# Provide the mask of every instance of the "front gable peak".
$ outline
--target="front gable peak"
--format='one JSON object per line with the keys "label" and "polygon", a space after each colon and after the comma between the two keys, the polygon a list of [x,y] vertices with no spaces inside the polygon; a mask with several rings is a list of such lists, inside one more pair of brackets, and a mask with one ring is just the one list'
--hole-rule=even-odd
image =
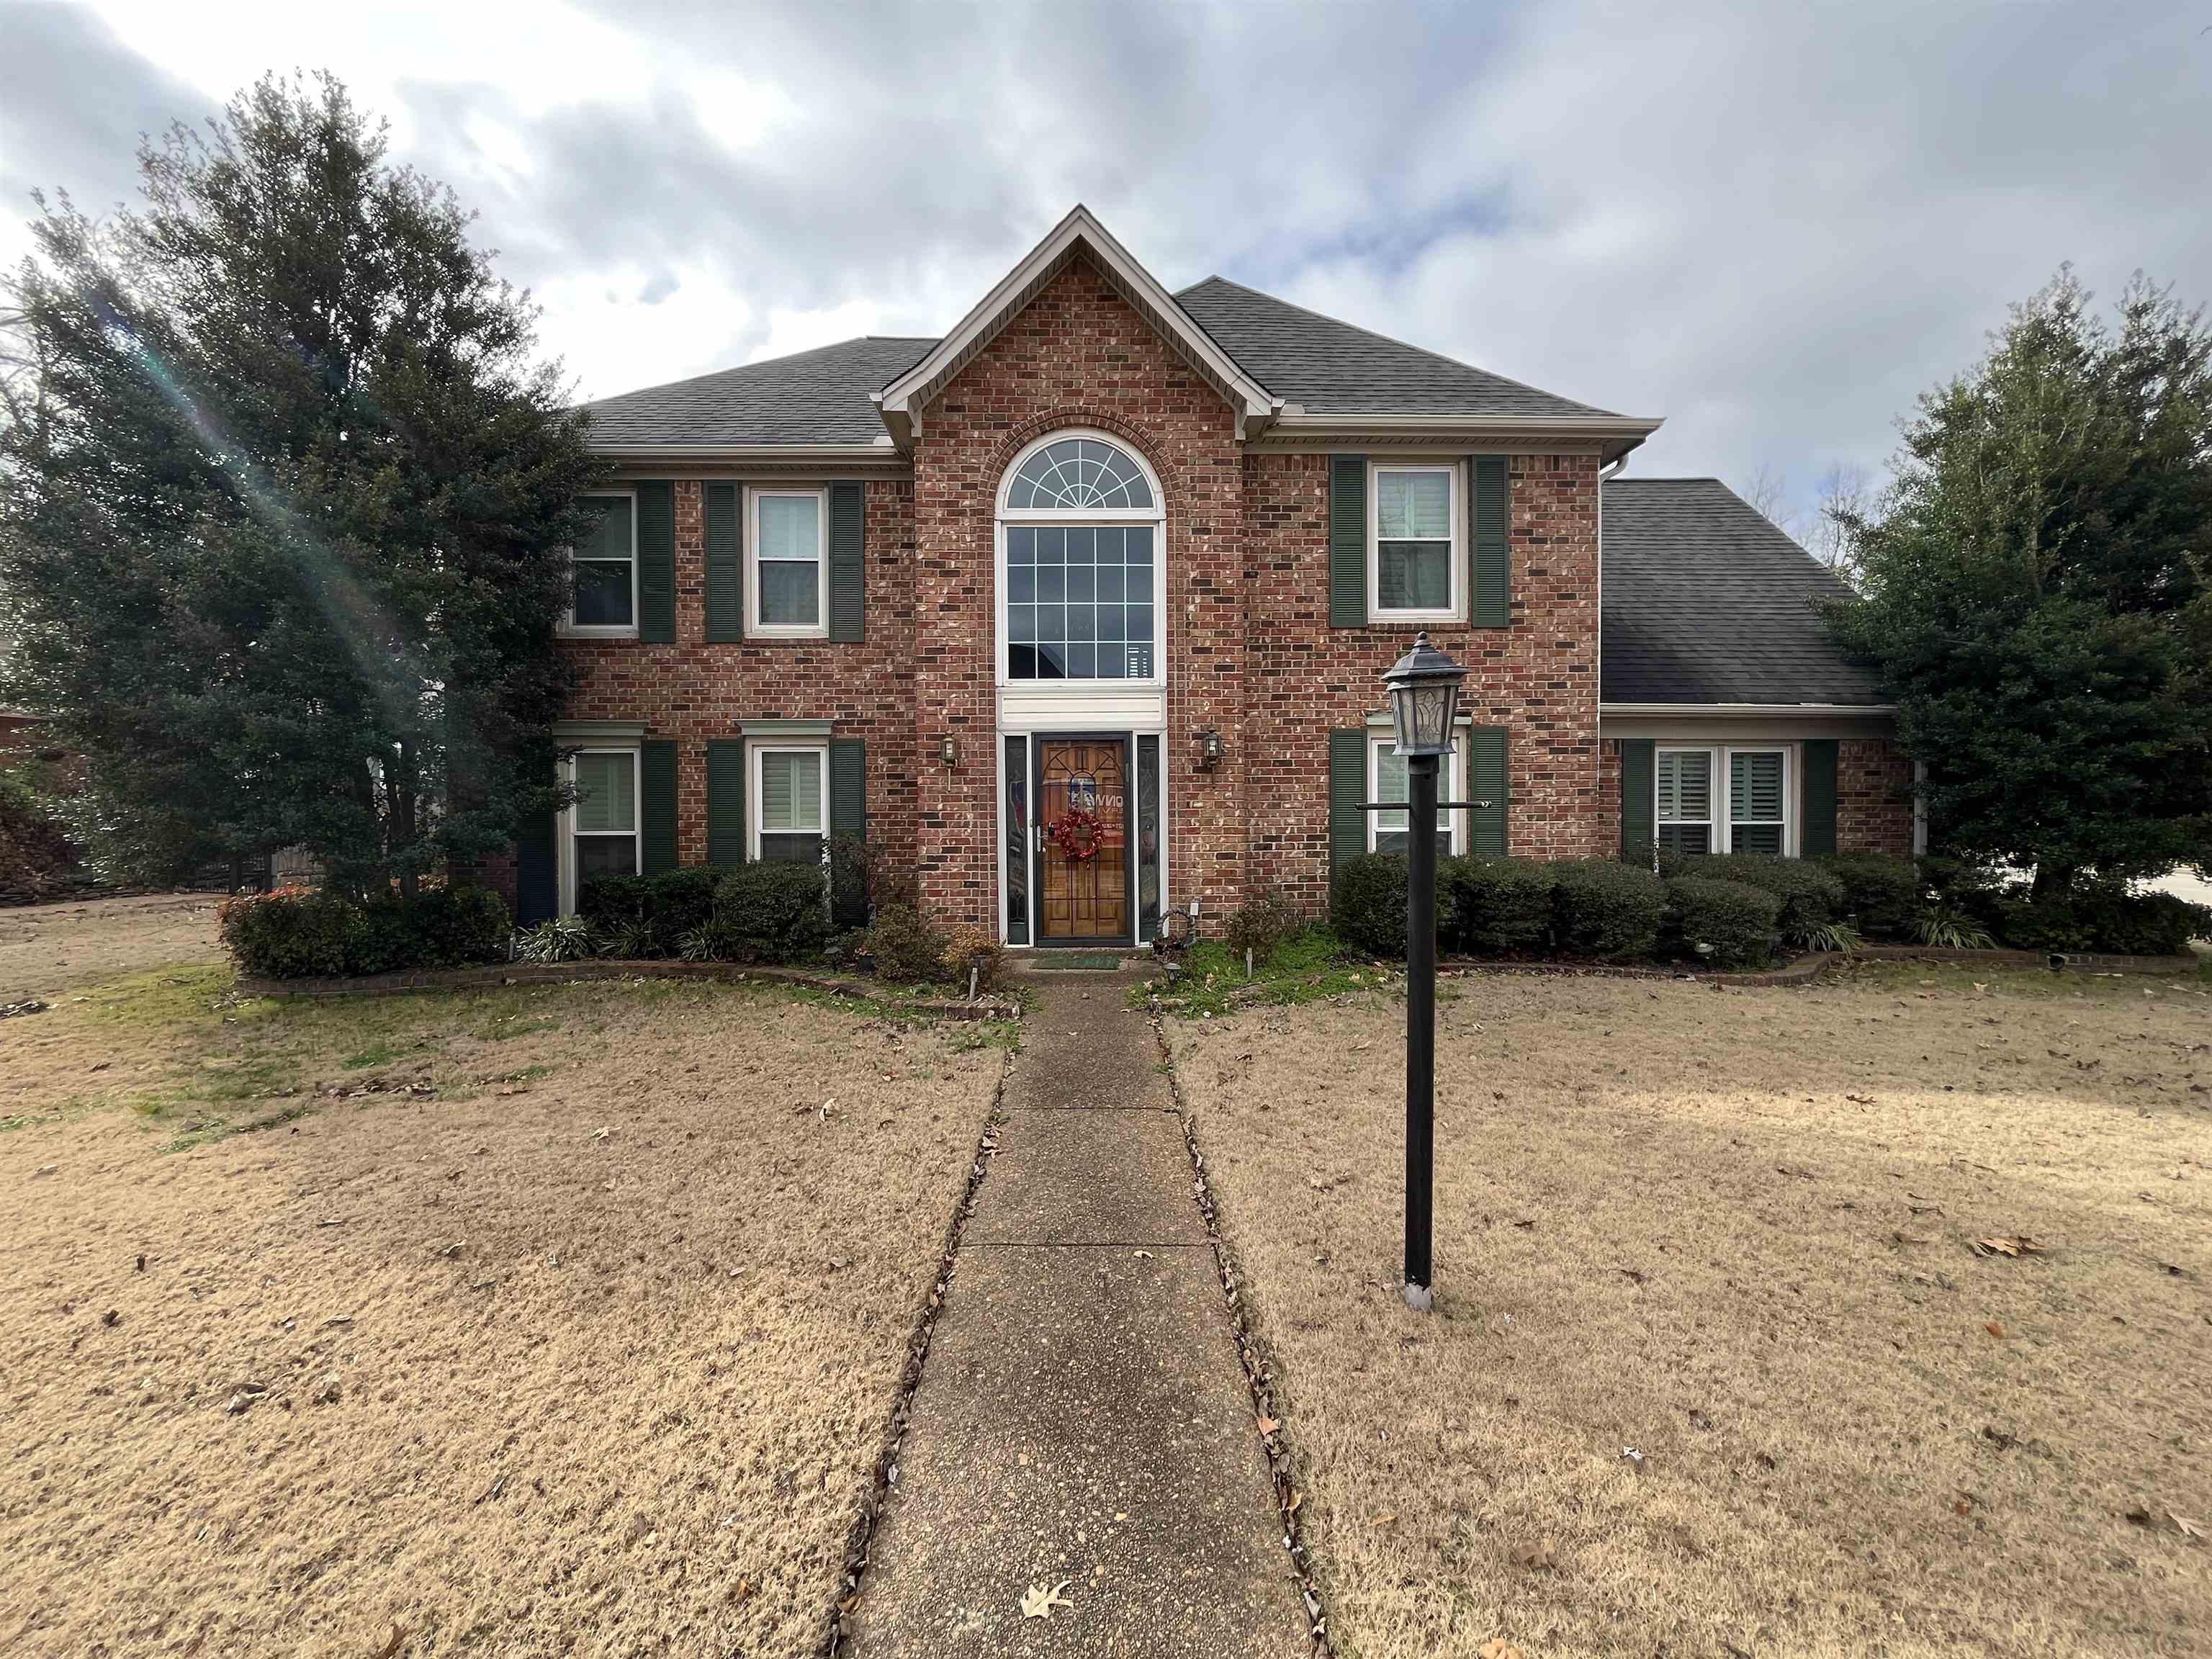
{"label": "front gable peak", "polygon": [[1166,289],[1122,246],[1084,206],[1079,204],[928,353],[874,397],[885,426],[901,449],[908,447],[918,432],[921,410],[951,380],[991,343],[1011,319],[1054,278],[1079,251],[1086,254],[1129,305],[1231,405],[1237,413],[1237,436],[1242,440],[1267,427],[1281,412],[1282,404],[1221,349]]}

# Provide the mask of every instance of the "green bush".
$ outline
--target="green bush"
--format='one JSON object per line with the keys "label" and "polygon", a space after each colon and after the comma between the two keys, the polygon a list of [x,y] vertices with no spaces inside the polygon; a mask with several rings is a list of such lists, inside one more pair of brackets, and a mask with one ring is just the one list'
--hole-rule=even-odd
{"label": "green bush", "polygon": [[1731,855],[1702,856],[1686,860],[1678,875],[1716,882],[1734,882],[1759,888],[1775,896],[1780,904],[1778,926],[1786,938],[1806,939],[1842,914],[1848,896],[1841,880],[1833,872],[1816,862],[1765,854],[1739,854]]}
{"label": "green bush", "polygon": [[1267,964],[1283,942],[1303,929],[1303,919],[1279,890],[1270,890],[1248,901],[1231,916],[1224,939],[1240,967],[1248,951],[1255,968]]}
{"label": "green bush", "polygon": [[286,888],[266,894],[241,895],[227,901],[221,909],[220,935],[242,974],[272,978],[360,975],[415,968],[453,966],[496,959],[504,954],[510,926],[505,905],[498,896],[481,888],[428,890],[411,900],[382,898],[363,902],[302,889]]}
{"label": "green bush", "polygon": [[1821,861],[1842,885],[1844,895],[1840,915],[1851,918],[1860,933],[1874,938],[1902,939],[1909,936],[1921,904],[1922,884],[1913,862],[1875,854],[1842,854]]}
{"label": "green bush", "polygon": [[1407,928],[1408,860],[1401,854],[1364,854],[1348,860],[1335,872],[1331,890],[1330,910],[1332,928],[1348,949],[1374,957],[1403,959]]}
{"label": "green bush", "polygon": [[938,982],[948,977],[946,955],[951,941],[909,906],[896,903],[879,909],[866,936],[866,949],[880,978],[896,983]]}
{"label": "green bush", "polygon": [[1771,959],[1784,901],[1767,889],[1747,883],[1684,875],[1665,884],[1673,927],[1685,952],[1717,968],[1762,967]]}
{"label": "green bush", "polygon": [[723,876],[716,890],[714,923],[739,959],[757,963],[790,964],[817,956],[829,939],[830,927],[824,883],[820,866],[811,862],[763,861],[745,865]]}
{"label": "green bush", "polygon": [[2096,887],[2075,896],[2072,908],[2077,920],[2087,928],[2094,950],[2118,954],[2153,956],[2186,954],[2192,938],[2212,938],[2212,910],[2165,892],[2130,893],[2117,884]]}
{"label": "green bush", "polygon": [[1554,938],[1562,954],[1611,960],[1647,956],[1656,952],[1667,914],[1666,882],[1650,872],[1607,858],[1560,861],[1553,866],[1555,884],[1553,903]]}
{"label": "green bush", "polygon": [[578,890],[576,913],[595,933],[620,944],[623,956],[648,957],[674,952],[682,939],[712,921],[720,872],[702,866],[688,866],[647,876],[617,875],[597,877],[582,883]]}
{"label": "green bush", "polygon": [[2069,901],[2058,899],[2033,900],[2023,889],[2018,893],[1993,896],[1977,908],[1977,912],[1988,917],[1997,942],[2008,948],[2044,952],[2072,953],[2093,949],[2094,940],[2090,927]]}
{"label": "green bush", "polygon": [[1446,935],[1455,948],[1479,957],[1540,957],[1549,947],[1553,921],[1555,868],[1548,863],[1522,860],[1464,858],[1449,860],[1441,877],[1449,900]]}

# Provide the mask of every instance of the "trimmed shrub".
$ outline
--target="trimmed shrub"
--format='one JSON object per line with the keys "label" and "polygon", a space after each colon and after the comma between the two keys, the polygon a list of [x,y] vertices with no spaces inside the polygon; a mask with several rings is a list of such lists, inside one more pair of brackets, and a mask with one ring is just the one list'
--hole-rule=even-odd
{"label": "trimmed shrub", "polygon": [[1612,960],[1651,955],[1657,948],[1667,911],[1667,883],[1649,872],[1607,858],[1560,861],[1553,866],[1554,935],[1560,951],[1569,955]]}
{"label": "trimmed shrub", "polygon": [[872,893],[883,858],[881,848],[852,836],[836,836],[829,842],[830,909],[833,927],[842,932],[866,927],[872,909]]}
{"label": "trimmed shrub", "polygon": [[2023,891],[1990,898],[1981,913],[1988,916],[1998,942],[2006,947],[2043,952],[2072,953],[2094,948],[2091,929],[2069,901],[2052,899],[2035,902]]}
{"label": "trimmed shrub", "polygon": [[820,866],[811,862],[764,861],[747,864],[722,876],[716,890],[713,926],[726,937],[736,958],[754,963],[787,964],[811,958],[820,953],[830,933],[824,884]]}
{"label": "trimmed shrub", "polygon": [[1821,860],[1842,885],[1844,897],[1839,915],[1850,919],[1860,933],[1875,938],[1901,939],[1908,936],[1921,905],[1921,884],[1913,862],[1874,854],[1850,854]]}
{"label": "trimmed shrub", "polygon": [[579,886],[576,911],[617,956],[651,957],[675,951],[681,939],[711,921],[720,872],[703,866],[687,866],[648,876],[619,875],[595,877]]}
{"label": "trimmed shrub", "polygon": [[1451,859],[1443,877],[1450,899],[1449,935],[1455,948],[1478,957],[1507,957],[1543,955],[1549,946],[1553,922],[1554,866],[1547,862],[1508,859],[1488,860],[1469,857]]}
{"label": "trimmed shrub", "polygon": [[2095,950],[2118,954],[2155,956],[2187,954],[2191,938],[2212,938],[2212,910],[2166,892],[2130,893],[2118,886],[2106,884],[2075,896],[2074,915],[2087,927]]}
{"label": "trimmed shrub", "polygon": [[1249,950],[1255,969],[1267,964],[1284,941],[1303,929],[1303,920],[1279,891],[1272,890],[1245,902],[1231,916],[1225,930],[1224,941],[1239,963]]}
{"label": "trimmed shrub", "polygon": [[967,922],[952,929],[942,956],[944,968],[963,988],[971,969],[975,973],[979,991],[994,986],[1004,964],[1004,946],[993,932]]}
{"label": "trimmed shrub", "polygon": [[1747,883],[1684,875],[1665,884],[1674,927],[1685,952],[1717,968],[1761,967],[1771,959],[1784,901],[1766,889]]}
{"label": "trimmed shrub", "polygon": [[1775,896],[1781,903],[1777,926],[1786,938],[1805,939],[1842,914],[1848,897],[1841,879],[1823,864],[1765,854],[1702,856],[1686,860],[1679,875],[1711,881],[1735,882],[1759,888]]}
{"label": "trimmed shrub", "polygon": [[646,921],[649,914],[645,878],[635,875],[602,875],[581,881],[576,890],[576,915],[594,929],[610,929],[625,923]]}
{"label": "trimmed shrub", "polygon": [[1407,927],[1408,860],[1400,854],[1365,854],[1351,858],[1336,872],[1332,884],[1330,910],[1332,927],[1343,945],[1355,951],[1377,958],[1403,959]]}
{"label": "trimmed shrub", "polygon": [[220,912],[220,935],[242,974],[274,978],[361,975],[412,968],[454,966],[497,959],[504,953],[510,926],[505,905],[496,895],[481,888],[429,889],[413,899],[384,898],[362,902],[300,888],[281,888],[266,894],[244,894],[226,901]]}
{"label": "trimmed shrub", "polygon": [[950,941],[909,906],[896,904],[881,908],[866,936],[866,948],[879,977],[895,983],[937,982],[947,977],[946,956]]}

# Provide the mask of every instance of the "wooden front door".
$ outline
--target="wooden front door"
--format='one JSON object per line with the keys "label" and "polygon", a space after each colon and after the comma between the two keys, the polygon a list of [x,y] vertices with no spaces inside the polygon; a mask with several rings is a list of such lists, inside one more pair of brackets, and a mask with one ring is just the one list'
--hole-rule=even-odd
{"label": "wooden front door", "polygon": [[[1038,827],[1037,937],[1041,942],[1122,943],[1131,939],[1128,750],[1127,738],[1036,738],[1035,820]],[[1054,832],[1066,823],[1077,847],[1064,848]],[[1084,857],[1081,848],[1095,841],[1096,851]]]}

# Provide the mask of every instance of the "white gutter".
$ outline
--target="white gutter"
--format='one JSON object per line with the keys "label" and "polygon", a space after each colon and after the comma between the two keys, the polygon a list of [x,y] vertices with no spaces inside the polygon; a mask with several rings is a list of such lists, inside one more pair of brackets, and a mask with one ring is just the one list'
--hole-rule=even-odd
{"label": "white gutter", "polygon": [[872,441],[837,443],[733,444],[591,444],[592,453],[616,459],[658,460],[796,461],[833,460],[903,464],[904,460],[886,435]]}

